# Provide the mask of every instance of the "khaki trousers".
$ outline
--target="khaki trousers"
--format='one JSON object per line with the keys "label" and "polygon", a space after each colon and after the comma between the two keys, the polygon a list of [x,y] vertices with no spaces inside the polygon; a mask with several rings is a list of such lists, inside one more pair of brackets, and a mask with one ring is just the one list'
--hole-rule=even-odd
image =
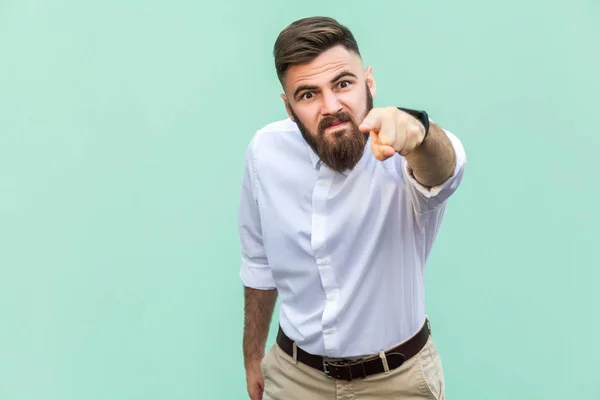
{"label": "khaki trousers", "polygon": [[294,360],[276,344],[272,346],[263,359],[261,367],[265,382],[263,400],[371,400],[384,399],[419,400],[423,399],[438,400],[445,400],[444,389],[444,376],[441,361],[431,335],[427,343],[419,353],[394,370],[350,381],[335,380],[328,377],[322,372]]}

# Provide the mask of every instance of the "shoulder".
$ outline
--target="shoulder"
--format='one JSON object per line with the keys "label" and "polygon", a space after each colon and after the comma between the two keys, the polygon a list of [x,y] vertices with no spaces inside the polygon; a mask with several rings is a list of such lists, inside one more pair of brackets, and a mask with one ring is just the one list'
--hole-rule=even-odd
{"label": "shoulder", "polygon": [[289,118],[286,119],[275,121],[268,124],[256,131],[252,139],[253,146],[264,145],[276,141],[288,136],[300,133],[297,125]]}
{"label": "shoulder", "polygon": [[281,120],[275,121],[268,124],[257,130],[252,137],[248,146],[248,150],[254,158],[276,154],[283,150],[287,153],[302,149],[304,145],[302,136],[296,124],[291,119],[287,118]]}

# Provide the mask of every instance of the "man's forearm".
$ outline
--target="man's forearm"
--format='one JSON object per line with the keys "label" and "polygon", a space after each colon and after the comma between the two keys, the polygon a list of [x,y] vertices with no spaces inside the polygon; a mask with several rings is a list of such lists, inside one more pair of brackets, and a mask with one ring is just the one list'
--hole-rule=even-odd
{"label": "man's forearm", "polygon": [[245,313],[243,342],[244,364],[246,368],[251,365],[259,363],[264,355],[266,342],[273,312],[277,297],[277,290],[261,290],[245,287]]}
{"label": "man's forearm", "polygon": [[456,160],[456,155],[450,140],[441,128],[435,124],[431,122],[429,132],[425,140],[406,157],[408,163],[416,180],[423,185],[428,187],[432,187],[440,184],[447,180],[454,172]]}

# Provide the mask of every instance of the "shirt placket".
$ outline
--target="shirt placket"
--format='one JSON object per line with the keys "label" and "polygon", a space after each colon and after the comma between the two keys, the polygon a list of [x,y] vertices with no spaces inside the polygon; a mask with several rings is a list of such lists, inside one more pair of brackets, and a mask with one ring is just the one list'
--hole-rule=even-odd
{"label": "shirt placket", "polygon": [[312,202],[313,207],[312,224],[312,246],[315,257],[315,262],[325,294],[325,304],[322,319],[322,328],[324,344],[326,353],[334,353],[339,347],[339,337],[337,323],[338,300],[339,290],[334,272],[334,267],[336,260],[332,259],[330,251],[327,246],[327,199],[333,177],[331,172],[326,168],[321,168],[319,172],[317,181],[313,191]]}

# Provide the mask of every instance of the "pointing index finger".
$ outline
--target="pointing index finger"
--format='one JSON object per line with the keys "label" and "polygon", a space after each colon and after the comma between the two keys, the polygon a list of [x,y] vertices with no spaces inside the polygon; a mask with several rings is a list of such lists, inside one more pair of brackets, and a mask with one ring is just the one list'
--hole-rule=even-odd
{"label": "pointing index finger", "polygon": [[372,152],[378,160],[382,161],[394,155],[395,151],[391,146],[385,145],[380,143],[377,137],[377,134],[371,133],[371,150]]}
{"label": "pointing index finger", "polygon": [[381,118],[380,113],[378,109],[372,109],[367,115],[359,126],[359,130],[364,133],[374,132],[377,133],[379,132],[381,125]]}

